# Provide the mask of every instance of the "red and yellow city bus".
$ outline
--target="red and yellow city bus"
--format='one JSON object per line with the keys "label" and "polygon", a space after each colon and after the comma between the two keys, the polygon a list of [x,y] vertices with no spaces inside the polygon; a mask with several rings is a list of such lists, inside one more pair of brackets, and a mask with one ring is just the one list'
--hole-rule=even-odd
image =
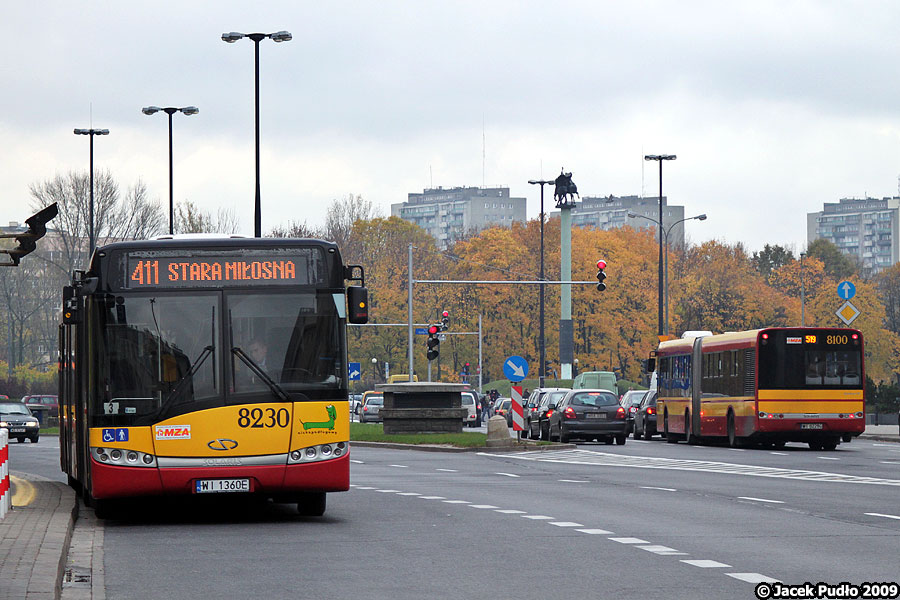
{"label": "red and yellow city bus", "polygon": [[[77,272],[72,285],[65,288],[59,352],[61,466],[69,482],[102,517],[114,499],[153,495],[243,493],[296,504],[303,515],[322,515],[326,506],[325,493],[349,490],[349,426],[346,324],[367,321],[367,298],[361,267],[344,265],[336,245],[325,241],[251,238],[180,239],[175,238],[115,243],[95,250],[88,272]],[[345,289],[345,280],[363,282]]]}
{"label": "red and yellow city bus", "polygon": [[709,438],[726,438],[731,447],[753,443],[783,445],[789,441],[808,443],[812,449],[833,449],[842,441],[848,442],[865,430],[864,386],[865,382],[863,340],[859,330],[831,328],[768,328],[749,331],[671,340],[660,343],[656,356],[659,424],[670,444],[683,439],[690,443]]}

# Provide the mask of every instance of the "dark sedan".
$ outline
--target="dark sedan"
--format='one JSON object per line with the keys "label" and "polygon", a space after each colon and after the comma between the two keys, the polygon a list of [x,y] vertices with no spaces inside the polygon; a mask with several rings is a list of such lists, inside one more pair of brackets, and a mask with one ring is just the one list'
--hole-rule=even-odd
{"label": "dark sedan", "polygon": [[549,417],[549,436],[551,441],[569,442],[572,438],[601,441],[610,444],[614,441],[620,445],[625,444],[627,437],[626,411],[619,403],[616,395],[607,390],[586,390],[580,389],[570,391],[557,404],[556,408]]}
{"label": "dark sedan", "polygon": [[2,402],[0,405],[0,428],[8,429],[9,439],[15,438],[21,443],[27,438],[34,443],[38,442],[40,426],[38,421],[27,406],[18,402]]}
{"label": "dark sedan", "polygon": [[634,415],[634,439],[641,437],[647,440],[651,440],[652,436],[658,433],[657,426],[657,393],[653,391],[646,394]]}
{"label": "dark sedan", "polygon": [[570,391],[566,389],[558,389],[542,394],[540,402],[532,414],[528,425],[530,437],[533,439],[549,440],[549,417],[559,401]]}
{"label": "dark sedan", "polygon": [[620,401],[621,405],[625,408],[626,412],[627,429],[627,433],[631,433],[633,431],[634,419],[634,415],[641,401],[648,391],[645,390],[628,390],[622,397]]}

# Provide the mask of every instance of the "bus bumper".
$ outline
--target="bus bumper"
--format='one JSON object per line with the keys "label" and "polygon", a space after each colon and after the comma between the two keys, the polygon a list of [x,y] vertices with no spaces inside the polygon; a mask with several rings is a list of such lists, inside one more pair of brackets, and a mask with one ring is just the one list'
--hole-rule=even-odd
{"label": "bus bumper", "polygon": [[249,479],[251,494],[276,497],[305,492],[328,492],[347,491],[349,487],[349,453],[340,457],[324,461],[300,464],[260,466],[185,467],[169,468],[133,467],[103,464],[91,458],[91,495],[97,499],[165,495],[189,495],[194,493],[197,479]]}

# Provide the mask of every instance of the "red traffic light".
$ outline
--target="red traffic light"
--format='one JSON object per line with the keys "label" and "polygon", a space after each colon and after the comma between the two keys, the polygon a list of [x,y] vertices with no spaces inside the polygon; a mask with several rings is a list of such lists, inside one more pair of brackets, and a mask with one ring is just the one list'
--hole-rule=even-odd
{"label": "red traffic light", "polygon": [[449,311],[446,311],[446,310],[442,312],[442,317],[449,317]]}
{"label": "red traffic light", "polygon": [[470,367],[470,363],[468,362],[466,362],[465,365],[465,367],[468,367],[466,368]]}
{"label": "red traffic light", "polygon": [[605,269],[607,266],[607,265],[606,261],[601,259],[602,260],[598,260],[597,264],[597,268],[603,270],[601,269]]}
{"label": "red traffic light", "polygon": [[435,335],[439,333],[440,329],[440,327],[436,325],[433,325],[429,326],[428,331],[429,335]]}

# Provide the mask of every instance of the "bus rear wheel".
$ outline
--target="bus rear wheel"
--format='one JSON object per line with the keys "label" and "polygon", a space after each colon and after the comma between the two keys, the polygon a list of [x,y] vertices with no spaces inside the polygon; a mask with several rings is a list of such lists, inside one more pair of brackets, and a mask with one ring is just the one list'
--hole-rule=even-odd
{"label": "bus rear wheel", "polygon": [[673,444],[677,443],[678,440],[675,434],[671,433],[669,429],[669,423],[668,414],[667,410],[664,414],[664,436],[667,443]]}
{"label": "bus rear wheel", "polygon": [[729,411],[727,418],[727,428],[728,446],[731,448],[738,448],[744,445],[743,442],[743,438],[737,437],[735,429],[734,414]]}
{"label": "bus rear wheel", "polygon": [[298,513],[302,516],[322,516],[326,509],[326,492],[305,493],[298,499]]}
{"label": "bus rear wheel", "polygon": [[692,430],[691,416],[689,412],[685,412],[685,420],[684,424],[685,434],[685,439],[687,443],[693,445],[697,444],[699,440]]}

